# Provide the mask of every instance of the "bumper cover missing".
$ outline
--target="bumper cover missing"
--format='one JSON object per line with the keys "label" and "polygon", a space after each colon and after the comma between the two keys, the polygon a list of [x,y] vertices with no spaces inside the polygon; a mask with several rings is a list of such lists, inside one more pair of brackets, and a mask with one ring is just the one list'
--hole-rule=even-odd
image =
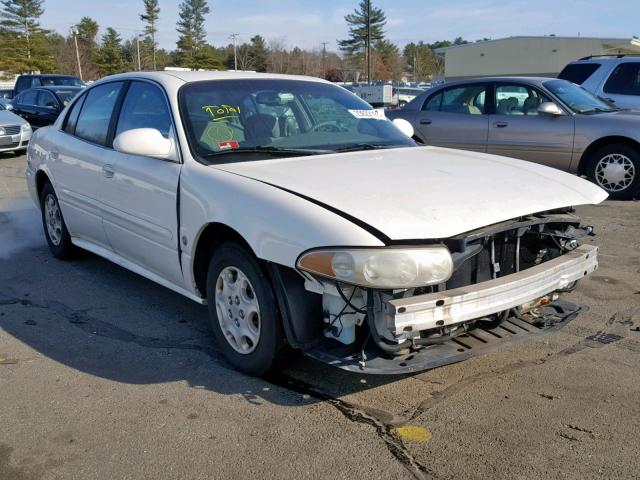
{"label": "bumper cover missing", "polygon": [[526,304],[552,292],[565,288],[573,282],[580,279],[596,270],[598,265],[597,254],[599,248],[589,245],[583,245],[561,256],[523,271],[503,277],[473,285],[441,292],[387,301],[386,321],[389,328],[397,334],[407,331],[420,331],[480,318]]}

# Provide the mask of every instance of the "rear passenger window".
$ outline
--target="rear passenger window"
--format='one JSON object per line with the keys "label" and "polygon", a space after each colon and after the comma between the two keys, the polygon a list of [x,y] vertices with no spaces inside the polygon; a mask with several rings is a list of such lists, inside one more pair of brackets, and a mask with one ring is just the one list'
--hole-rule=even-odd
{"label": "rear passenger window", "polygon": [[117,126],[116,135],[125,131],[140,128],[152,128],[160,131],[163,136],[168,137],[172,124],[171,118],[165,96],[159,88],[149,83],[143,82],[132,82],[127,92],[121,111]]}
{"label": "rear passenger window", "polygon": [[84,100],[86,96],[83,96],[77,100],[73,106],[70,111],[68,115],[64,130],[66,132],[74,135],[77,122]]}
{"label": "rear passenger window", "polygon": [[25,105],[36,105],[37,98],[38,94],[38,90],[31,90],[23,93],[18,99],[17,103]]}
{"label": "rear passenger window", "polygon": [[77,121],[75,132],[76,136],[91,142],[106,146],[110,121],[118,96],[123,85],[123,82],[114,82],[97,86],[89,90]]}
{"label": "rear passenger window", "polygon": [[622,63],[616,67],[603,87],[604,92],[613,94],[632,95],[640,95],[640,63]]}
{"label": "rear passenger window", "polygon": [[442,93],[438,93],[430,98],[425,104],[423,108],[423,110],[428,111],[439,111],[442,99]]}
{"label": "rear passenger window", "polygon": [[562,70],[558,76],[559,79],[562,79],[579,85],[585,82],[601,65],[600,63],[578,63],[568,65]]}
{"label": "rear passenger window", "polygon": [[484,104],[486,86],[482,84],[475,84],[467,86],[449,89],[444,91],[440,110],[444,112],[463,114],[479,115],[484,113],[485,109]]}

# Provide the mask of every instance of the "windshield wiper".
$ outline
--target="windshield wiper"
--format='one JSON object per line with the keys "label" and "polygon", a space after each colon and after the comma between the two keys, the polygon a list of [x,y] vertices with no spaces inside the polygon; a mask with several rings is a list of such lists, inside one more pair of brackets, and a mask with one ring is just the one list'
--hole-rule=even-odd
{"label": "windshield wiper", "polygon": [[606,108],[606,109],[598,107],[594,107],[594,108],[583,110],[579,112],[583,114],[590,113],[606,113],[623,110],[620,108],[613,107],[611,108]]}
{"label": "windshield wiper", "polygon": [[396,146],[392,145],[379,145],[367,143],[360,143],[344,147],[335,149],[334,152],[347,152],[356,151],[373,150],[393,148]]}
{"label": "windshield wiper", "polygon": [[334,153],[332,150],[311,149],[299,148],[289,148],[269,146],[254,146],[256,147],[236,148],[232,148],[202,155],[206,158],[218,156],[234,154],[257,153],[264,153],[276,156],[280,155],[287,156],[298,156],[313,155]]}

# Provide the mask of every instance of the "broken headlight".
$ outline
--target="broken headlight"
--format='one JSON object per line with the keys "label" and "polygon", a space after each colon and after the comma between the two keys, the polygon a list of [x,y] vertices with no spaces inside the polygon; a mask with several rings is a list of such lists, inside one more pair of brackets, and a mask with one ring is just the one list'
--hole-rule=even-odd
{"label": "broken headlight", "polygon": [[312,274],[346,283],[370,288],[387,289],[400,289],[433,285],[446,282],[453,273],[453,262],[449,250],[443,244],[425,247],[401,247],[350,249],[330,249],[312,250],[301,255],[296,263],[298,268]]}

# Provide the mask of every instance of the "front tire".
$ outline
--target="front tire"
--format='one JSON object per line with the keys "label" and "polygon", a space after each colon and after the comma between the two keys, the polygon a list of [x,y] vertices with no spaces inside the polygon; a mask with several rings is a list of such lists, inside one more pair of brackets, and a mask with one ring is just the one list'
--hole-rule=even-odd
{"label": "front tire", "polygon": [[57,196],[51,184],[47,182],[41,191],[40,198],[41,214],[45,237],[49,246],[51,252],[57,259],[66,260],[72,258],[75,252],[75,248],[72,242],[64,220]]}
{"label": "front tire", "polygon": [[586,173],[589,179],[608,192],[612,199],[630,199],[640,195],[640,150],[625,144],[613,144],[602,147],[592,155],[586,169]]}
{"label": "front tire", "polygon": [[273,368],[285,348],[282,325],[273,289],[269,280],[252,254],[236,243],[226,242],[216,249],[210,261],[207,279],[207,296],[210,323],[215,337],[224,357],[234,368],[248,375],[261,376]]}

